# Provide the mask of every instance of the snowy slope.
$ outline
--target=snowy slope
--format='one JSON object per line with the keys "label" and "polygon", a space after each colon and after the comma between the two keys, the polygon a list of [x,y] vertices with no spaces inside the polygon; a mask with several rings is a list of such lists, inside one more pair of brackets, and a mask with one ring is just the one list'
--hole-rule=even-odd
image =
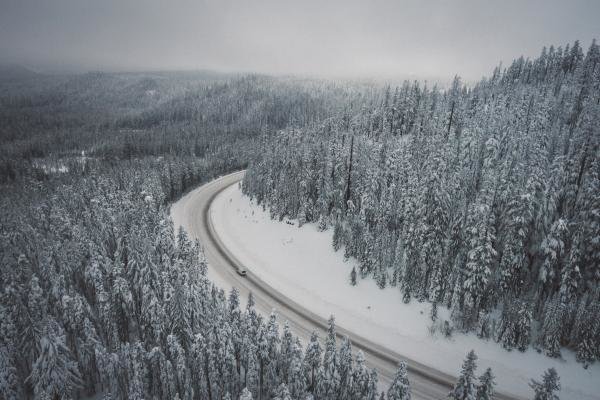
{"label": "snowy slope", "polygon": [[[318,232],[315,226],[308,224],[299,229],[294,221],[270,221],[269,214],[246,198],[236,184],[222,192],[215,200],[211,209],[211,216],[217,233],[227,248],[251,271],[269,284],[312,311],[324,317],[334,314],[338,325],[379,343],[410,358],[451,374],[456,374],[467,352],[473,348],[479,356],[479,374],[488,366],[493,368],[500,389],[526,397],[532,394],[528,384],[530,378],[539,378],[544,370],[552,366],[560,373],[562,386],[561,399],[600,399],[600,367],[597,363],[586,370],[576,362],[572,353],[563,350],[564,360],[554,360],[537,353],[532,349],[525,353],[504,351],[496,342],[480,340],[474,335],[455,334],[451,340],[429,334],[430,304],[413,301],[409,305],[402,304],[401,293],[395,288],[380,290],[372,279],[361,281],[354,287],[348,284],[351,268],[358,265],[353,260],[343,261],[343,249],[336,253],[331,246],[332,231]],[[445,318],[449,311],[439,307],[439,319]]]}

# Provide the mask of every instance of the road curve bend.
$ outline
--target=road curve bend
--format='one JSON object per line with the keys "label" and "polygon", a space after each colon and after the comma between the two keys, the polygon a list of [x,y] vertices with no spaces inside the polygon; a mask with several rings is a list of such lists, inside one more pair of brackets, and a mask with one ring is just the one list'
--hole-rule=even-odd
{"label": "road curve bend", "polygon": [[[254,295],[257,310],[266,316],[275,309],[281,321],[288,321],[291,331],[306,343],[315,330],[322,339],[326,336],[327,320],[287,297],[263,281],[240,263],[232,253],[222,243],[214,229],[210,211],[211,204],[218,194],[230,186],[239,182],[244,178],[245,171],[240,171],[216,179],[190,192],[172,205],[171,214],[176,225],[182,226],[191,238],[199,240],[203,247],[205,256],[217,283],[221,282],[239,289],[241,297],[245,298],[251,291]],[[369,367],[377,369],[381,386],[387,388],[394,376],[398,363],[403,360],[407,364],[413,399],[434,400],[446,399],[449,392],[456,378],[433,368],[403,357],[399,354],[350,331],[341,326],[336,326],[337,334],[340,338],[346,336],[352,341],[353,351],[362,350]],[[496,400],[520,399],[511,395],[496,393]],[[239,268],[247,270],[247,274],[244,278],[236,272]]]}

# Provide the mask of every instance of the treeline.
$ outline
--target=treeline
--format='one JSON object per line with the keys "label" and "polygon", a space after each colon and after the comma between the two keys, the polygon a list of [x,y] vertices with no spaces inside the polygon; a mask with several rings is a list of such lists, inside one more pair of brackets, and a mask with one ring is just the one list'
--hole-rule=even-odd
{"label": "treeline", "polygon": [[[560,357],[562,346],[572,348],[585,366],[600,357],[600,52],[595,40],[585,54],[577,42],[563,47],[545,49],[534,60],[519,58],[506,68],[495,68],[493,75],[470,87],[462,84],[458,77],[446,91],[415,82],[382,91],[378,104],[358,110],[349,110],[324,122],[303,128],[285,130],[274,138],[264,138],[260,155],[252,161],[243,184],[243,191],[270,209],[273,218],[289,217],[318,224],[321,229],[333,228],[333,248],[359,260],[361,268],[352,275],[375,279],[381,288],[392,286],[402,291],[405,303],[413,299],[432,302],[432,318],[448,335],[453,330],[474,331],[483,338],[494,338],[507,349],[525,350],[531,345],[552,357]],[[437,321],[437,306],[451,308],[451,321]]]}

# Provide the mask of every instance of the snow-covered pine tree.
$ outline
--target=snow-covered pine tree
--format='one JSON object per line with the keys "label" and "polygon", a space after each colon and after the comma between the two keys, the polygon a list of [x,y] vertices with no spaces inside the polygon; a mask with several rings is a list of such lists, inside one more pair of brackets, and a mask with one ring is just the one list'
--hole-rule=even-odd
{"label": "snow-covered pine tree", "polygon": [[532,379],[530,385],[534,391],[534,395],[533,400],[559,400],[559,396],[555,393],[561,389],[559,376],[554,368],[551,368],[544,372],[541,382]]}
{"label": "snow-covered pine tree", "polygon": [[495,239],[493,227],[490,224],[490,211],[488,206],[484,204],[474,204],[469,211],[469,216],[467,224],[467,229],[469,236],[469,246],[468,258],[464,272],[463,290],[465,297],[463,314],[462,326],[469,329],[475,326],[479,316],[479,312],[486,304],[488,291],[487,289],[490,279],[493,264],[496,253],[493,244]]}
{"label": "snow-covered pine tree", "polygon": [[548,357],[560,357],[561,353],[560,349],[563,332],[563,313],[564,307],[558,295],[555,295],[555,297],[549,300],[544,308],[543,315],[543,320],[538,339],[538,344]]}
{"label": "snow-covered pine tree", "polygon": [[458,380],[449,394],[449,398],[453,400],[475,400],[477,394],[475,373],[477,356],[473,350],[471,350],[463,363]]}
{"label": "snow-covered pine tree", "polygon": [[351,398],[353,368],[352,347],[350,341],[347,337],[344,337],[340,346],[338,366],[339,374],[339,390],[337,396],[338,400]]}
{"label": "snow-covered pine tree", "polygon": [[64,333],[62,333],[59,325],[53,319],[46,322],[40,341],[40,350],[39,355],[33,365],[31,373],[27,379],[33,387],[35,395],[39,397],[48,396],[49,398],[60,397],[65,394],[74,396],[81,383],[81,377],[77,363],[72,357],[70,351],[66,346]]}
{"label": "snow-covered pine tree", "polygon": [[239,400],[253,400],[253,397],[251,392],[246,388],[245,387],[242,391],[242,392],[240,395]]}
{"label": "snow-covered pine tree", "polygon": [[521,300],[515,300],[511,302],[507,300],[504,305],[501,317],[500,325],[497,336],[497,340],[502,343],[503,347],[509,350],[513,348],[517,348],[521,351],[525,351],[529,345],[531,336],[531,332],[532,312],[529,304]]}
{"label": "snow-covered pine tree", "polygon": [[491,368],[487,368],[485,372],[479,377],[479,383],[477,386],[477,391],[476,396],[477,400],[493,400],[495,391],[494,390],[495,383],[493,374]]}
{"label": "snow-covered pine tree", "polygon": [[352,399],[361,399],[366,397],[368,390],[370,377],[368,369],[365,363],[364,353],[360,350],[356,353],[355,362],[355,366],[352,379],[352,387],[351,391]]}
{"label": "snow-covered pine tree", "polygon": [[340,382],[339,361],[336,341],[335,320],[333,316],[331,316],[328,321],[328,333],[325,342],[325,347],[323,355],[322,372],[321,376],[319,378],[319,384],[317,388],[317,393],[319,398],[334,398],[339,393],[340,387]]}
{"label": "snow-covered pine tree", "polygon": [[388,390],[387,395],[387,400],[411,400],[411,393],[410,384],[408,380],[406,364],[405,362],[400,362],[395,376]]}
{"label": "snow-covered pine tree", "polygon": [[314,393],[318,385],[318,371],[321,365],[321,359],[322,349],[318,339],[317,333],[313,331],[308,345],[307,346],[303,363],[306,370],[307,390]]}

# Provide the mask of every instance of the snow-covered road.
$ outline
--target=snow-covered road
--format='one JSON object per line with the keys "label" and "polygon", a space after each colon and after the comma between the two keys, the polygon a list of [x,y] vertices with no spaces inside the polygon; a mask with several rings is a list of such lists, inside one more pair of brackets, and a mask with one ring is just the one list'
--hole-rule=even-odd
{"label": "snow-covered road", "polygon": [[[270,221],[265,213],[241,195],[236,183],[244,177],[241,172],[220,178],[189,193],[172,206],[171,214],[176,226],[183,226],[191,236],[200,240],[204,247],[209,266],[209,277],[224,289],[237,286],[244,299],[250,291],[254,294],[258,311],[267,314],[275,309],[281,322],[287,320],[294,333],[306,341],[312,331],[318,331],[321,337],[325,337],[326,318],[330,312],[335,313],[340,336],[349,336],[355,350],[361,349],[365,353],[368,363],[378,370],[382,386],[386,387],[395,373],[397,361],[407,360],[414,399],[441,399],[446,397],[454,377],[440,371],[452,372],[458,370],[464,356],[462,347],[469,346],[473,338],[458,337],[458,346],[443,339],[435,340],[419,331],[426,331],[427,304],[417,304],[403,309],[398,299],[388,298],[399,295],[397,290],[378,290],[370,280],[359,282],[360,290],[356,290],[342,281],[351,265],[340,266],[342,255],[331,251],[329,233],[317,232],[311,225],[300,229],[289,224]],[[381,313],[389,313],[389,307],[382,309],[387,300],[394,307],[400,307],[398,314],[386,321]],[[246,279],[235,273],[235,266],[243,265],[249,271]],[[319,246],[326,250],[321,251],[315,249],[310,255],[302,257],[294,253]],[[274,260],[285,260],[286,254],[290,261],[277,272]],[[302,273],[310,274],[319,270],[318,279],[302,279]],[[503,384],[503,388],[524,396],[524,390],[514,391],[515,386]],[[405,327],[394,329],[394,324],[403,319]],[[497,344],[489,343],[500,354],[505,353]],[[520,376],[521,387],[531,376]],[[326,271],[333,265],[339,267],[342,271]],[[527,361],[517,353],[511,358]],[[491,365],[484,357],[482,366]],[[345,304],[339,304],[339,298],[347,299]],[[592,398],[579,391],[581,398]],[[269,235],[265,235],[265,226],[269,226]],[[519,398],[504,395],[496,398]],[[434,369],[424,365],[428,360]],[[338,288],[350,293],[340,294]],[[366,285],[373,285],[375,290],[370,290]],[[526,368],[515,366],[516,371]],[[302,241],[302,245],[293,242]]]}

